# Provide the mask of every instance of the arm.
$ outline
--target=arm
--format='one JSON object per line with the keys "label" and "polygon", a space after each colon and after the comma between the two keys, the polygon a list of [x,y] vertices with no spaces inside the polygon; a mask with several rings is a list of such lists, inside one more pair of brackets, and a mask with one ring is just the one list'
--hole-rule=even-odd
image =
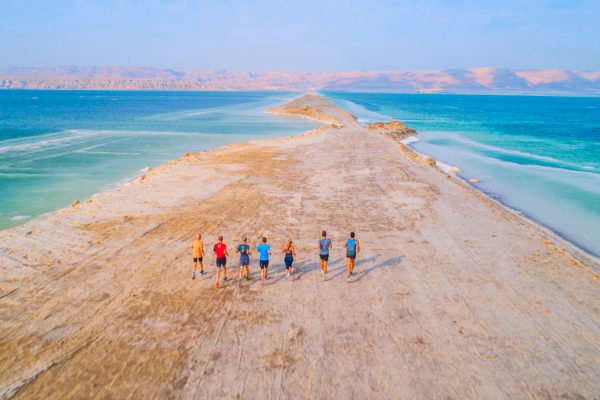
{"label": "arm", "polygon": [[328,246],[331,250],[332,248],[332,241],[329,241],[329,244]]}
{"label": "arm", "polygon": [[296,252],[295,247],[292,247],[292,252],[294,256],[296,256]]}
{"label": "arm", "polygon": [[357,253],[360,253],[360,244],[358,240],[356,240],[357,248]]}

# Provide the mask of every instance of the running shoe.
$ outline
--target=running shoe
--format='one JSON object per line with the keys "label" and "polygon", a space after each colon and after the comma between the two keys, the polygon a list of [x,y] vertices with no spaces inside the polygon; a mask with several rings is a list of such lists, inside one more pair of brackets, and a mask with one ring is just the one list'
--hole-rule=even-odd
{"label": "running shoe", "polygon": [[195,273],[192,274],[192,278],[194,281],[195,277]]}
{"label": "running shoe", "polygon": [[206,274],[205,273],[204,270],[201,270],[200,273],[202,275]]}
{"label": "running shoe", "polygon": [[229,278],[225,276],[223,279],[223,281],[227,281],[228,279]]}

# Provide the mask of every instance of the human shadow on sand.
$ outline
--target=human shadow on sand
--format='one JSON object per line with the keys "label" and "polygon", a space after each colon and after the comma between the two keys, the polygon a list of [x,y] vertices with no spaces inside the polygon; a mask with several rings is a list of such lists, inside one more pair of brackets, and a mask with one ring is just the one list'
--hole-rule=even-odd
{"label": "human shadow on sand", "polygon": [[[345,258],[341,258],[338,260],[336,260],[336,263],[340,263],[341,265],[335,268],[330,268],[329,270],[330,272],[339,271],[334,275],[332,276],[328,279],[333,279],[341,275],[346,274],[347,271],[346,268]],[[373,262],[381,256],[379,255],[375,255],[367,258],[361,259],[360,259],[355,262],[355,269],[363,264],[371,262]]]}
{"label": "human shadow on sand", "polygon": [[[353,274],[354,278],[352,278],[350,282],[356,282],[362,279],[369,274],[375,271],[399,265],[406,256],[402,255],[397,257],[391,258],[380,263],[365,269],[360,269]],[[359,264],[358,261],[355,265],[355,271]],[[363,260],[366,264],[367,259]]]}
{"label": "human shadow on sand", "polygon": [[[293,272],[289,279],[290,281],[299,279],[302,275],[315,269],[315,267],[312,262],[306,261],[300,262],[293,262]],[[276,270],[271,274],[274,278],[270,280],[269,285],[272,285],[282,280],[286,279],[286,269],[282,262],[280,267],[279,265]]]}

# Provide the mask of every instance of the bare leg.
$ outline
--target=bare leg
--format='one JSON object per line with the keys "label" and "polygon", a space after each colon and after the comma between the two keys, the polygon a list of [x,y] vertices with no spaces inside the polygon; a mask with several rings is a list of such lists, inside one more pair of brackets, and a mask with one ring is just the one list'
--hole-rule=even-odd
{"label": "bare leg", "polygon": [[219,288],[220,273],[221,269],[219,268],[217,268],[216,281],[216,288]]}
{"label": "bare leg", "polygon": [[200,268],[200,272],[202,273],[204,272],[203,263],[202,261],[199,262]]}

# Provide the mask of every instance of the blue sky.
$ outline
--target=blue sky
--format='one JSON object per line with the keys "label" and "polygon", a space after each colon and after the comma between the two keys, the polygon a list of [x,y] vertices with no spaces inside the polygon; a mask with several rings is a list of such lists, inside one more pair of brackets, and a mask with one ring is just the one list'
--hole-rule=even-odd
{"label": "blue sky", "polygon": [[287,71],[409,70],[441,69],[486,66],[535,69],[542,68],[561,68],[579,70],[600,70],[600,0],[495,1],[449,0],[380,1],[332,0],[313,1],[259,0],[252,1],[132,0],[0,0],[0,66],[102,65],[131,65],[181,69],[220,68],[250,71],[280,70]]}

